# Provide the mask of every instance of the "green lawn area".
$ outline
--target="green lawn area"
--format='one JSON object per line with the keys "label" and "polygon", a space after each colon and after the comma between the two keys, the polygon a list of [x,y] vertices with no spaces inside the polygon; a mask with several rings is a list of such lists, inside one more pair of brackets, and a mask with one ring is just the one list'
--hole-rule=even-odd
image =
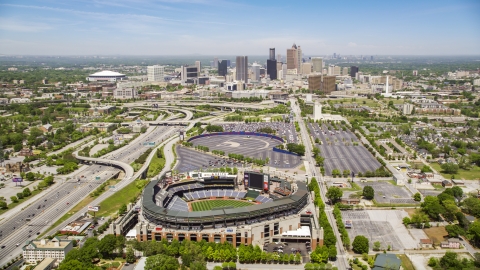
{"label": "green lawn area", "polygon": [[[469,170],[459,169],[457,173],[455,175],[455,179],[475,180],[479,180],[480,178],[480,167],[478,166],[474,166]],[[430,166],[437,171],[445,178],[447,179],[451,179],[451,174],[447,174],[443,172],[441,167],[440,164],[436,163],[430,163]]]}
{"label": "green lawn area", "polygon": [[207,200],[203,201],[200,201],[194,202],[191,204],[193,211],[207,211],[216,208],[222,207],[231,206],[235,208],[241,207],[248,206],[252,205],[252,203],[243,201],[235,200]]}
{"label": "green lawn area", "polygon": [[397,254],[397,257],[401,260],[401,264],[404,270],[415,270],[415,269],[412,263],[408,257],[406,255],[402,254]]}
{"label": "green lawn area", "polygon": [[[164,168],[165,164],[165,159],[164,157],[160,158],[159,159],[155,153],[150,163],[147,174],[147,178],[150,178],[158,174]],[[163,146],[160,150],[162,153],[163,155]]]}
{"label": "green lawn area", "polygon": [[95,214],[98,216],[109,216],[118,212],[118,210],[123,204],[127,204],[133,200],[131,199],[137,198],[140,194],[143,188],[147,184],[147,180],[137,180],[132,182],[120,190],[116,192],[113,196],[108,197],[107,199],[100,203],[100,210]]}

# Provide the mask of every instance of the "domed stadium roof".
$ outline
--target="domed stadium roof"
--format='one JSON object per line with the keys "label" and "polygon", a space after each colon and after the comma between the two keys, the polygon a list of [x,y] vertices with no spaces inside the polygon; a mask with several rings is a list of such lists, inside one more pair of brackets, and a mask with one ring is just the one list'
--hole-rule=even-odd
{"label": "domed stadium roof", "polygon": [[105,70],[106,71],[102,71],[89,75],[91,77],[98,77],[115,76],[125,76],[125,74],[123,74],[116,72]]}

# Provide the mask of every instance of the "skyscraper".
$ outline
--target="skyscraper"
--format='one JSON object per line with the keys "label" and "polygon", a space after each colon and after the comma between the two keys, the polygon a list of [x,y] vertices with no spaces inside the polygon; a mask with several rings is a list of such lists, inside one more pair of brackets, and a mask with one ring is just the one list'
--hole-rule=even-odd
{"label": "skyscraper", "polygon": [[236,80],[240,80],[246,82],[248,81],[248,56],[237,56],[236,59]]}
{"label": "skyscraper", "polygon": [[164,81],[164,66],[156,65],[152,66],[147,66],[147,75],[148,81]]}
{"label": "skyscraper", "polygon": [[275,48],[270,48],[269,58],[267,61],[267,73],[269,76],[271,80],[273,80],[277,79],[277,62],[275,59]]}
{"label": "skyscraper", "polygon": [[301,74],[302,72],[302,66],[303,60],[302,55],[302,51],[300,46],[298,46],[297,51],[297,74]]}
{"label": "skyscraper", "polygon": [[295,69],[297,73],[297,74],[301,74],[302,55],[302,51],[300,46],[297,46],[294,42],[291,49],[287,49],[287,69]]}
{"label": "skyscraper", "polygon": [[213,66],[213,68],[217,68],[218,66],[218,58],[216,57],[214,57]]}
{"label": "skyscraper", "polygon": [[323,65],[323,58],[319,57],[312,57],[313,72],[316,73],[322,73]]}
{"label": "skyscraper", "polygon": [[252,66],[252,74],[253,72],[252,80],[255,81],[259,81],[260,79],[260,65],[259,65],[256,63],[255,62]]}
{"label": "skyscraper", "polygon": [[200,74],[201,72],[201,61],[195,61],[195,65],[197,68],[198,73]]}
{"label": "skyscraper", "polygon": [[269,60],[275,60],[275,48],[270,48],[269,53]]}
{"label": "skyscraper", "polygon": [[357,66],[351,66],[350,71],[350,75],[352,78],[356,78],[356,74],[358,73],[359,69]]}
{"label": "skyscraper", "polygon": [[220,60],[218,63],[218,75],[221,76],[226,76],[227,74],[227,64],[228,64],[227,60]]}
{"label": "skyscraper", "polygon": [[287,49],[287,69],[297,69],[298,67],[298,54],[297,49],[298,49],[295,43],[294,43],[290,49]]}

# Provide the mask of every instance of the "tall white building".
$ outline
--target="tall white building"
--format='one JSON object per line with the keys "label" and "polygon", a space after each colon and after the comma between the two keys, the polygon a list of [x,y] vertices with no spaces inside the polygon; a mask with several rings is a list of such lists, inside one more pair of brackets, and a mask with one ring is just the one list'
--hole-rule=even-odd
{"label": "tall white building", "polygon": [[312,57],[313,73],[322,73],[323,65],[323,58],[321,57]]}
{"label": "tall white building", "polygon": [[298,46],[297,53],[298,54],[297,57],[297,74],[301,74],[302,72],[302,62],[303,64],[302,57],[302,50],[300,46]]}
{"label": "tall white building", "polygon": [[201,74],[201,61],[195,61],[195,65],[197,68],[198,73]]}
{"label": "tall white building", "polygon": [[160,81],[164,81],[164,66],[156,65],[152,65],[154,66],[148,66],[147,69],[147,73],[148,81],[153,81],[157,82]]}
{"label": "tall white building", "polygon": [[252,80],[255,81],[259,81],[260,79],[260,68],[261,66],[256,63],[254,63],[251,68],[252,70]]}
{"label": "tall white building", "polygon": [[281,78],[284,80],[286,79],[287,71],[287,64],[283,64],[282,67],[282,77],[278,77]]}
{"label": "tall white building", "polygon": [[322,105],[317,101],[316,101],[314,106],[313,117],[315,121],[322,119]]}

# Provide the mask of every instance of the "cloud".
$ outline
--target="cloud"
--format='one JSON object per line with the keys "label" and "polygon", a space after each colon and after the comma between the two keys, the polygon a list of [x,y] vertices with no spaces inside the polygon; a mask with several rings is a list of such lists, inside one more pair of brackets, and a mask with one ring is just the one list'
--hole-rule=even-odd
{"label": "cloud", "polygon": [[350,47],[357,47],[357,44],[353,42],[349,42],[347,46]]}
{"label": "cloud", "polygon": [[192,20],[181,20],[141,14],[121,13],[114,14],[114,13],[91,12],[87,11],[82,11],[74,9],[68,9],[52,7],[44,6],[27,5],[7,4],[0,4],[0,6],[7,6],[12,7],[29,9],[46,10],[65,13],[71,13],[79,15],[91,16],[97,19],[99,18],[104,19],[108,18],[117,21],[121,18],[124,19],[130,19],[141,20],[149,22],[162,22],[160,21],[169,22],[185,23],[222,25],[231,26],[250,26],[248,25],[234,24],[222,22],[214,21]]}
{"label": "cloud", "polygon": [[7,18],[0,18],[0,30],[16,32],[43,32],[52,29],[53,27],[47,24],[38,22],[34,22],[20,21],[15,19]]}

